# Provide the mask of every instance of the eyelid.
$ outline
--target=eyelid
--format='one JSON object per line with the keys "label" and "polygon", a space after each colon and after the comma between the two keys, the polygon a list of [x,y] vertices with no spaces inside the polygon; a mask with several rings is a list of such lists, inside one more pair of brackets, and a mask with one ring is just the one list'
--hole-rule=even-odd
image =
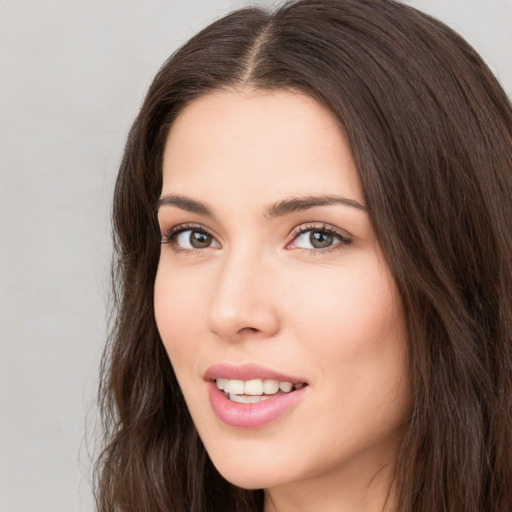
{"label": "eyelid", "polygon": [[204,251],[205,248],[200,249],[196,248],[190,249],[185,249],[178,247],[175,243],[177,236],[182,233],[188,231],[194,231],[203,233],[209,235],[217,243],[220,248],[221,245],[217,236],[209,229],[202,225],[197,223],[184,223],[182,224],[178,224],[168,229],[161,227],[161,244],[166,244],[173,245],[175,250],[179,250],[191,253],[191,252]]}
{"label": "eyelid", "polygon": [[[289,240],[284,248],[298,250],[303,252],[320,254],[329,252],[349,245],[352,241],[352,236],[346,231],[328,224],[327,223],[310,223],[302,224],[294,228],[289,236]],[[178,224],[168,229],[161,228],[161,244],[171,244],[176,252],[197,253],[201,252],[209,248],[217,248],[221,247],[218,237],[209,229],[203,225],[198,223],[185,223]],[[292,245],[303,233],[321,231],[335,235],[340,241],[334,245],[324,248],[312,248],[292,247]],[[186,248],[179,247],[176,243],[176,239],[178,235],[187,231],[195,231],[204,233],[212,237],[217,247],[210,246],[203,248]]]}
{"label": "eyelid", "polygon": [[[324,253],[347,246],[352,243],[352,236],[346,231],[324,223],[309,223],[305,224],[302,224],[293,229],[290,235],[290,240],[286,245],[286,249],[291,249],[303,251],[310,253]],[[292,244],[302,235],[309,232],[313,232],[316,231],[320,232],[322,231],[333,235],[339,238],[340,242],[326,248],[308,248],[292,247]]]}
{"label": "eyelid", "polygon": [[342,238],[348,240],[352,239],[352,235],[351,235],[346,231],[324,222],[310,222],[301,224],[296,227],[292,230],[290,234],[290,238],[293,238],[305,232],[317,230],[330,232],[336,234]]}

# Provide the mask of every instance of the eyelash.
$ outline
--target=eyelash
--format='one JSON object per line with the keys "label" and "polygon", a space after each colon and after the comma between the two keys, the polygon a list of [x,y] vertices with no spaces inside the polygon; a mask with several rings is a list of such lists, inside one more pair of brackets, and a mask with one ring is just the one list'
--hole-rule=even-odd
{"label": "eyelash", "polygon": [[323,224],[320,226],[316,225],[306,224],[307,225],[302,225],[293,230],[291,234],[291,241],[287,244],[287,248],[302,235],[309,232],[319,232],[331,235],[339,240],[339,242],[325,248],[297,248],[295,249],[307,254],[317,255],[320,254],[326,254],[343,248],[351,244],[352,241],[348,235],[343,233],[339,230],[327,225]]}
{"label": "eyelash", "polygon": [[[347,235],[334,228],[324,224],[320,226],[307,224],[299,226],[293,230],[290,236],[291,240],[286,245],[287,248],[302,235],[309,232],[319,232],[331,235],[340,241],[331,246],[324,248],[297,248],[293,249],[304,253],[316,255],[329,253],[335,250],[341,249],[351,244],[352,242],[351,238]],[[194,224],[182,224],[172,228],[167,232],[162,234],[162,239],[161,243],[170,245],[175,253],[185,253],[190,256],[199,255],[204,249],[195,248],[189,249],[185,249],[178,246],[176,242],[177,237],[182,233],[187,231],[191,231],[214,237],[207,229],[200,225]]]}
{"label": "eyelash", "polygon": [[161,244],[166,244],[170,245],[175,253],[185,253],[188,255],[198,255],[204,249],[184,249],[178,246],[176,242],[176,238],[182,233],[188,231],[192,231],[214,237],[207,229],[200,225],[194,224],[182,224],[172,228],[167,232],[162,234],[162,239]]}

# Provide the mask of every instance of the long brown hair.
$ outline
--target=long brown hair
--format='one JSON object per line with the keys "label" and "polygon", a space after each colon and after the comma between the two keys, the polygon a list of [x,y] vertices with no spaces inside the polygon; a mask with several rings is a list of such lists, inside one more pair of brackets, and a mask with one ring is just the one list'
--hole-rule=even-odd
{"label": "long brown hair", "polygon": [[115,188],[113,215],[114,243],[114,321],[103,361],[100,394],[106,441],[97,464],[97,502],[100,512],[245,512],[263,510],[263,490],[240,490],[223,479],[213,467],[195,430],[156,328],[153,312],[153,288],[160,247],[154,207],[160,193],[162,152],[170,125],[186,104],[216,88],[250,86],[257,89],[287,88],[308,94],[329,109],[344,127],[357,164],[374,229],[400,292],[407,323],[414,404],[397,460],[393,483],[399,512],[503,512],[512,510],[512,107],[499,84],[474,50],[464,40],[440,22],[394,0],[300,0],[287,3],[272,14],[256,8],[242,9],[208,26],[171,57],[158,72],[130,133]]}

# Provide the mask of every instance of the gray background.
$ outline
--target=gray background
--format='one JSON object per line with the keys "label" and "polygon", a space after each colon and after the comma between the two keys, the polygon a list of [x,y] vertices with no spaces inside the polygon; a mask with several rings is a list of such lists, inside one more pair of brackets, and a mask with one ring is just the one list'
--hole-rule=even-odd
{"label": "gray background", "polygon": [[[112,187],[126,134],[154,73],[174,49],[205,24],[231,9],[253,2],[216,0],[86,0],[0,0],[0,453],[0,512],[57,512],[92,511],[89,450],[94,449],[95,396],[99,358],[105,337],[105,306],[108,294],[108,272],[110,253],[109,212]],[[512,0],[416,0],[407,2],[441,18],[467,38],[481,52],[508,92],[512,93]]]}

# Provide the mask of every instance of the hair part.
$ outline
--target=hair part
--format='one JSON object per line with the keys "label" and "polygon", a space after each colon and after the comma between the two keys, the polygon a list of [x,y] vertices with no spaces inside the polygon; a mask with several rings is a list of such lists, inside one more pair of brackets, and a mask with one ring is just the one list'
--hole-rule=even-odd
{"label": "hair part", "polygon": [[188,412],[153,318],[153,288],[160,248],[154,208],[162,189],[162,154],[170,127],[183,108],[200,96],[221,88],[290,89],[312,96],[335,115],[345,130],[359,171],[371,220],[403,301],[407,324],[414,405],[396,462],[393,482],[399,512],[506,512],[512,508],[512,218],[512,107],[501,87],[474,49],[441,22],[393,0],[303,0],[288,2],[272,14],[257,8],[242,9],[221,19],[201,31],[167,61],[156,76],[129,135],[114,194],[113,324],[103,361],[100,399],[107,441],[97,464],[97,501],[99,512],[178,512],[246,512],[263,510],[263,490],[242,490],[223,480],[209,460]]}

